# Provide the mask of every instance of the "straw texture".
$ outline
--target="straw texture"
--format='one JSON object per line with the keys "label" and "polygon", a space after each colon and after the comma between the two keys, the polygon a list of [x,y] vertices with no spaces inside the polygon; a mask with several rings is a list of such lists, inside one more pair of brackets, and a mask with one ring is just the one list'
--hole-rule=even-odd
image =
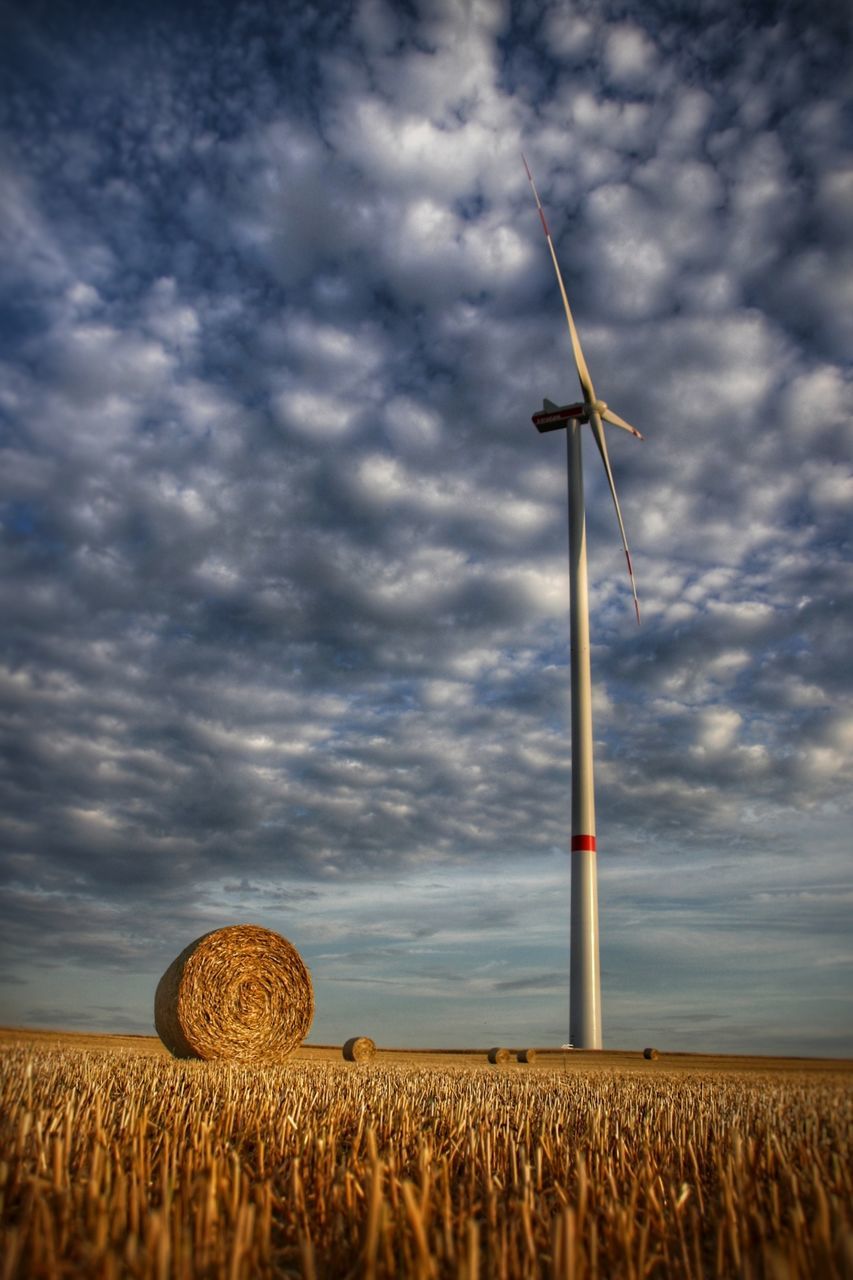
{"label": "straw texture", "polygon": [[657,1049],[652,1047],[646,1047],[643,1052],[643,1057],[647,1060],[655,1060],[659,1058],[659,1053]]}
{"label": "straw texture", "polygon": [[296,949],[283,936],[257,925],[235,925],[207,933],[186,947],[162,975],[155,996],[155,1027],[163,1043],[175,1057],[228,1060],[247,1063],[282,1059],[301,1043],[310,1028],[315,1006],[310,975]]}
{"label": "straw texture", "polygon": [[517,1062],[525,1064],[532,1064],[536,1061],[537,1055],[536,1049],[531,1048],[519,1050],[517,1053]]}
{"label": "straw texture", "polygon": [[358,1036],[347,1039],[342,1048],[342,1053],[345,1060],[357,1062],[368,1061],[374,1057],[376,1050],[375,1042],[371,1038],[363,1036]]}
{"label": "straw texture", "polygon": [[510,1061],[511,1055],[509,1049],[496,1047],[488,1050],[488,1061],[493,1064],[504,1064]]}

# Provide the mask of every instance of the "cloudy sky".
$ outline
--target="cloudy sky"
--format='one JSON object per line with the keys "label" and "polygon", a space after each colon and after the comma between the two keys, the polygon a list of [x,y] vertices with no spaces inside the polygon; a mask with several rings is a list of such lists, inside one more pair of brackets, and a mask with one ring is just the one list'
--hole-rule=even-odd
{"label": "cloudy sky", "polygon": [[567,1038],[570,778],[565,437],[530,425],[544,395],[563,402],[578,394],[560,300],[519,152],[527,154],[544,201],[597,391],[647,436],[644,444],[613,430],[609,444],[636,570],[644,622],[637,628],[611,503],[592,449],[587,460],[605,1044],[727,1051],[853,1053],[851,904],[851,350],[853,346],[851,35],[843,4],[625,3],[619,0],[107,4],[58,0],[6,6],[0,57],[0,387],[2,567],[2,1022],[150,1033],[154,984],[174,956],[199,933],[234,922],[263,923],[293,940],[312,971],[318,1008],[310,1039],[332,1044],[358,1032],[387,1045],[558,1044]]}

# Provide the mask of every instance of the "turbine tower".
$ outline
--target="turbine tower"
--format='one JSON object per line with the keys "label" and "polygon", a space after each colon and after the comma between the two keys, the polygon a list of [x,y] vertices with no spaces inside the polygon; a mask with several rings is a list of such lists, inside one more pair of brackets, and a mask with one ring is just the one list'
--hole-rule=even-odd
{"label": "turbine tower", "polygon": [[643,440],[642,434],[597,399],[577,333],[549,228],[529,166],[522,156],[550,252],[566,316],[575,364],[583,397],[582,403],[559,406],[545,399],[542,411],[532,416],[540,433],[566,428],[567,440],[570,582],[572,790],[571,861],[570,1042],[575,1048],[602,1049],[602,1024],[598,915],[597,866],[586,536],[582,463],[581,430],[584,423],[590,426],[603,463],[613,501],[626,558],[638,624],[641,619],[632,564],[602,424],[608,422]]}

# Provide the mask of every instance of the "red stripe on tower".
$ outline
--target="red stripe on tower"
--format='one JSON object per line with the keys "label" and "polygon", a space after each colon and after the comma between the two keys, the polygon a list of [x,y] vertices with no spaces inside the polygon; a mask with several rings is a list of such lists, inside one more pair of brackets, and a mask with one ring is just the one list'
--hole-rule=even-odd
{"label": "red stripe on tower", "polygon": [[596,837],[591,835],[573,835],[571,838],[571,851],[589,851],[596,852]]}

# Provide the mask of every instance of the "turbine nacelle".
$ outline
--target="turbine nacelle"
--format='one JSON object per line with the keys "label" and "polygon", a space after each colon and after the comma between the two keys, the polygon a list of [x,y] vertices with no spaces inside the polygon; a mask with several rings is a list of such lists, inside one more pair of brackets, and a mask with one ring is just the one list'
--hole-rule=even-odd
{"label": "turbine nacelle", "polygon": [[620,427],[639,439],[644,439],[641,433],[610,409],[607,403],[599,399],[559,406],[546,399],[543,403],[543,410],[532,415],[532,420],[538,431],[543,433],[561,429],[572,419],[585,423],[590,422],[590,415],[594,413],[601,420]]}
{"label": "turbine nacelle", "polygon": [[546,399],[543,403],[543,410],[532,415],[532,420],[537,429],[541,433],[562,429],[570,420],[578,420],[584,422],[589,422],[589,407],[583,403],[576,403],[562,406],[558,406]]}

